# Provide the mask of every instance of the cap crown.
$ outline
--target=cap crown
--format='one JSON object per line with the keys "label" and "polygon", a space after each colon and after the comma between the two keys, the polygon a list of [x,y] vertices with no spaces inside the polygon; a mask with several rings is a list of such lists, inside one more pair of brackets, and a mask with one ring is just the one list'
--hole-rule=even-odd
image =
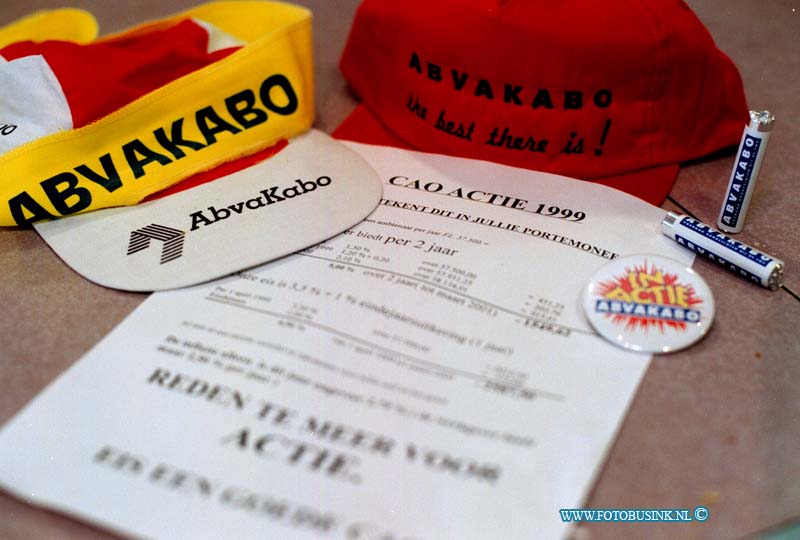
{"label": "cap crown", "polygon": [[741,80],[733,63],[717,48],[704,26],[682,1],[620,0],[604,2],[521,0],[422,1],[366,0],[358,11],[341,63],[342,71],[356,93],[385,126],[411,146],[422,150],[483,159],[583,178],[605,177],[699,157],[737,142],[748,115]]}

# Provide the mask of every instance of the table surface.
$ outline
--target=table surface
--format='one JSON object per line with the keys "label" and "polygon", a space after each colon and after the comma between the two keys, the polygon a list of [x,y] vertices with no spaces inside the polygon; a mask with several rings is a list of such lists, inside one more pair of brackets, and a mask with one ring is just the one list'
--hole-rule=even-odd
{"label": "table surface", "polygon": [[[785,291],[771,292],[749,284],[705,262],[697,261],[694,268],[709,282],[717,303],[715,326],[704,341],[684,352],[654,358],[590,493],[586,508],[693,507],[702,503],[711,510],[707,522],[656,524],[601,523],[586,526],[584,534],[592,540],[628,538],[669,539],[742,539],[800,515],[800,301]],[[750,108],[769,108],[778,118],[741,240],[785,260],[787,288],[800,294],[800,228],[797,223],[800,200],[796,174],[800,167],[800,53],[800,5],[789,0],[689,0],[690,4],[717,42],[739,67]],[[76,361],[147,297],[142,294],[120,292],[94,285],[69,269],[31,229],[0,229],[0,303],[6,316],[0,317],[0,425],[9,419],[45,386]],[[302,1],[315,13],[317,128],[330,133],[356,104],[336,66],[357,4],[354,0],[332,2]],[[29,506],[0,492],[0,538],[7,540],[35,539],[110,539],[110,534],[55,513]],[[676,202],[706,222],[714,223],[734,158],[732,152],[684,166],[664,208],[676,211]],[[105,34],[143,21],[168,15],[198,3],[187,0],[150,0],[118,2],[77,0],[71,4],[94,12]],[[62,1],[32,0],[2,0],[0,26],[35,9],[62,5]]]}

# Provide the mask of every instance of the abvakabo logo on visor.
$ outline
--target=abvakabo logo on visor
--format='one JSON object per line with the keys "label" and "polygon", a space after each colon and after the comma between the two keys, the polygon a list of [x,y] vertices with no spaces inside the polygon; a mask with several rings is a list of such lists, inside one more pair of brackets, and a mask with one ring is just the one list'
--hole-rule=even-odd
{"label": "abvakabo logo on visor", "polygon": [[[333,179],[329,176],[323,175],[313,181],[295,180],[295,185],[281,189],[277,186],[273,186],[260,191],[258,196],[221,207],[210,206],[205,210],[196,211],[190,214],[191,222],[190,232],[242,214],[247,211],[258,210],[270,205],[282,202],[315,191],[318,187],[322,188],[331,185]],[[160,264],[164,264],[175,260],[182,256],[186,231],[154,223],[130,232],[127,254],[129,256],[149,248],[151,240],[163,241]]]}
{"label": "abvakabo logo on visor", "polygon": [[140,251],[146,250],[149,247],[151,239],[163,242],[161,258],[161,265],[178,258],[182,255],[185,232],[180,230],[156,224],[152,224],[131,232],[128,247],[127,255],[131,255]]}

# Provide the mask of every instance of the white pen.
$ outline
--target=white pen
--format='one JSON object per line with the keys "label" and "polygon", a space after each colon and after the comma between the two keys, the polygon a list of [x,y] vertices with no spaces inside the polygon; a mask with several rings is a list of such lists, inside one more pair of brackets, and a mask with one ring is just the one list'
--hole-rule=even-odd
{"label": "white pen", "polygon": [[664,234],[688,249],[734,272],[742,277],[769,289],[776,290],[782,286],[784,265],[782,261],[738,241],[696,219],[686,216],[668,212],[661,223],[661,229]]}

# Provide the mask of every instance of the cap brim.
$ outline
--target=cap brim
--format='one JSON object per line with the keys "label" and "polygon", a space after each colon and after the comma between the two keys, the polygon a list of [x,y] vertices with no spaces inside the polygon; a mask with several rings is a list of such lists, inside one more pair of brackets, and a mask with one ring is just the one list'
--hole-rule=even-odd
{"label": "cap brim", "polygon": [[648,168],[619,175],[588,180],[589,181],[611,187],[630,194],[656,206],[660,206],[670,192],[677,178],[679,171],[679,164],[669,164]]}
{"label": "cap brim", "polygon": [[292,140],[280,152],[266,160],[226,176],[168,196],[129,207],[107,209],[36,224],[35,229],[67,265],[91,281],[107,287],[133,291],[152,291],[193,285],[261,264],[313,245],[342,232],[365,218],[378,206],[382,192],[382,183],[370,165],[350,149],[321,132],[313,130]]}
{"label": "cap brim", "polygon": [[[671,190],[677,178],[679,167],[677,163],[652,167],[619,175],[585,180],[617,189],[635,196],[657,206],[662,204]],[[340,139],[370,144],[389,146],[420,151],[426,150],[418,148],[399,138],[386,128],[374,114],[363,104],[359,104],[355,109],[333,132],[333,136]]]}

